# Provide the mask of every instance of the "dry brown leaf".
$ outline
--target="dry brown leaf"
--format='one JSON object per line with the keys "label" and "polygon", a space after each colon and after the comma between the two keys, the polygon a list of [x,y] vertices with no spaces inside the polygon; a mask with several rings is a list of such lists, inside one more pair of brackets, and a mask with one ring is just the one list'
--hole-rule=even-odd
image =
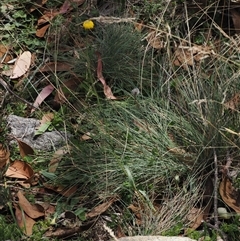
{"label": "dry brown leaf", "polygon": [[4,46],[6,45],[0,44],[0,63],[6,63],[12,59],[11,55],[9,53],[9,47]]}
{"label": "dry brown leaf", "polygon": [[138,225],[142,225],[143,224],[142,220],[142,216],[143,210],[141,206],[139,206],[141,205],[137,206],[133,204],[131,204],[128,206],[128,210],[129,209],[133,212],[136,217],[136,222]]}
{"label": "dry brown leaf", "polygon": [[15,206],[15,215],[17,222],[18,225],[23,231],[27,236],[31,236],[32,234],[32,229],[35,223],[35,221],[27,215],[16,205]]}
{"label": "dry brown leaf", "polygon": [[82,79],[74,77],[64,82],[61,86],[61,87],[56,90],[56,94],[54,98],[54,102],[58,105],[60,105],[66,102],[68,98],[71,94],[70,92],[73,91],[75,91],[79,85],[81,83]]}
{"label": "dry brown leaf", "polygon": [[47,30],[50,26],[50,24],[47,24],[37,29],[36,34],[37,37],[42,38],[43,38]]}
{"label": "dry brown leaf", "polygon": [[72,2],[73,2],[78,5],[78,6],[83,4],[86,0],[72,0]]}
{"label": "dry brown leaf", "polygon": [[232,185],[231,181],[230,180],[227,176],[224,176],[220,184],[219,189],[219,190],[221,197],[225,204],[226,204],[238,213],[240,213],[240,192],[236,190],[235,189]]}
{"label": "dry brown leaf", "polygon": [[59,11],[55,10],[50,10],[52,11],[47,10],[45,11],[44,11],[43,15],[39,18],[37,22],[37,26],[40,27],[44,24],[51,22],[55,16],[59,14]]}
{"label": "dry brown leaf", "polygon": [[45,123],[50,121],[51,122],[54,118],[54,113],[47,113],[43,115],[41,120],[40,121],[41,124],[45,124]]}
{"label": "dry brown leaf", "polygon": [[107,99],[115,100],[117,99],[113,94],[110,87],[107,85],[102,73],[102,62],[100,53],[97,52],[98,61],[97,62],[97,75],[98,79],[102,84],[104,89],[104,93]]}
{"label": "dry brown leaf", "polygon": [[5,165],[9,163],[10,159],[9,160],[10,155],[10,152],[4,148],[3,144],[0,143],[0,169],[4,167]]}
{"label": "dry brown leaf", "polygon": [[49,215],[54,214],[56,210],[55,206],[54,206],[47,202],[42,202],[41,204],[37,204],[39,205],[44,209],[45,215]]}
{"label": "dry brown leaf", "polygon": [[30,13],[36,10],[36,9],[40,9],[38,10],[42,9],[42,6],[48,1],[46,0],[35,0],[33,4],[30,8],[29,11]]}
{"label": "dry brown leaf", "polygon": [[32,108],[31,113],[32,113],[36,110],[34,109],[38,107],[39,107],[42,102],[53,92],[54,88],[54,85],[53,87],[50,83],[49,85],[45,86],[42,90],[38,95],[33,105],[35,108]]}
{"label": "dry brown leaf", "polygon": [[194,207],[190,209],[188,215],[187,214],[187,219],[190,223],[189,227],[194,230],[195,230],[201,225],[203,220],[204,220],[204,217],[203,210],[199,208],[194,208]]}
{"label": "dry brown leaf", "polygon": [[77,186],[74,186],[70,187],[66,187],[58,188],[58,190],[59,194],[60,194],[65,197],[71,197],[77,190]]}
{"label": "dry brown leaf", "polygon": [[18,143],[20,151],[20,154],[23,159],[25,156],[33,155],[34,154],[34,150],[29,145],[22,141],[18,139],[16,139]]}
{"label": "dry brown leaf", "polygon": [[151,131],[150,132],[149,122],[148,124],[145,120],[141,120],[142,119],[138,120],[134,120],[133,123],[135,125],[139,128],[139,131],[142,131],[150,133]]}
{"label": "dry brown leaf", "polygon": [[44,183],[43,186],[47,189],[51,190],[60,194],[66,197],[69,197],[73,195],[77,190],[77,186],[67,187],[60,186],[56,186],[46,183]]}
{"label": "dry brown leaf", "polygon": [[[113,94],[110,87],[106,84],[104,86],[104,93],[107,98],[107,99],[116,100],[117,99]],[[101,79],[100,81],[103,83]]]}
{"label": "dry brown leaf", "polygon": [[12,76],[11,74],[10,79],[15,79],[20,77],[25,74],[28,70],[31,64],[31,52],[27,51],[25,51],[17,59],[12,71]]}
{"label": "dry brown leaf", "polygon": [[30,188],[31,187],[30,183],[29,183],[25,181],[21,181],[19,180],[14,183],[18,184],[26,189]]}
{"label": "dry brown leaf", "polygon": [[25,197],[21,191],[18,191],[17,195],[18,199],[18,204],[21,208],[30,218],[35,219],[44,216],[44,211],[43,207],[42,207],[38,205],[31,204]]}
{"label": "dry brown leaf", "polygon": [[123,238],[121,237],[126,237],[126,236],[122,227],[121,228],[121,224],[118,224],[116,231],[116,234],[115,234],[118,239]]}
{"label": "dry brown leaf", "polygon": [[51,123],[54,118],[54,113],[47,113],[43,115],[41,120],[40,121],[40,125],[35,127],[36,133],[35,131],[35,136],[38,135],[39,135],[45,132],[46,130],[47,132],[47,130],[51,124]]}
{"label": "dry brown leaf", "polygon": [[30,165],[25,162],[18,160],[16,160],[10,165],[5,174],[6,177],[17,178],[22,179],[26,179],[26,180],[30,178],[35,174],[30,166]]}
{"label": "dry brown leaf", "polygon": [[240,92],[237,93],[228,101],[224,104],[227,109],[230,109],[235,111],[239,109],[240,105]]}
{"label": "dry brown leaf", "polygon": [[38,19],[37,23],[37,27],[36,36],[40,38],[44,37],[45,34],[47,30],[50,26],[50,24],[54,17],[60,14],[60,11],[56,10],[47,10],[45,11],[44,11],[43,15]]}
{"label": "dry brown leaf", "polygon": [[192,166],[194,164],[195,160],[195,154],[190,152],[185,151],[183,148],[179,147],[174,147],[172,148],[168,148],[169,153],[173,154],[173,156],[177,157],[179,160],[183,162],[187,165]]}
{"label": "dry brown leaf", "polygon": [[52,230],[51,229],[46,232],[45,232],[44,236],[47,237],[49,237],[54,238],[52,237],[58,238],[62,240],[63,240],[64,237],[67,238],[72,236],[76,234],[77,233],[79,233],[82,229],[82,227],[66,228],[62,227],[64,228],[59,228]]}
{"label": "dry brown leaf", "polygon": [[88,132],[86,133],[81,136],[81,140],[85,141],[93,139],[91,137],[92,135],[94,135],[89,132]]}
{"label": "dry brown leaf", "polygon": [[[50,25],[50,24],[54,17],[60,14],[63,14],[71,10],[72,9],[71,5],[73,1],[75,4],[73,5],[77,6],[76,5],[78,6],[84,3],[86,1],[84,0],[76,0],[68,1],[70,0],[65,0],[63,4],[60,8],[59,10],[48,10],[44,11],[43,15],[38,19],[37,27],[38,27],[36,34],[36,36],[41,38],[44,37],[45,34]],[[40,10],[39,12],[41,12]]]}
{"label": "dry brown leaf", "polygon": [[62,147],[56,151],[53,155],[53,157],[50,162],[48,170],[53,173],[55,172],[63,156],[70,152],[71,148],[72,147],[68,145],[63,147]]}
{"label": "dry brown leaf", "polygon": [[39,72],[51,72],[55,73],[55,71],[70,71],[74,66],[66,62],[49,62],[44,65],[44,66],[39,69]]}
{"label": "dry brown leaf", "polygon": [[141,32],[144,26],[143,22],[142,20],[139,24],[139,22],[135,22],[134,24],[135,30],[138,30],[136,31]]}
{"label": "dry brown leaf", "polygon": [[100,215],[106,211],[117,199],[115,197],[109,200],[110,201],[105,202],[94,208],[86,215],[88,218],[92,218]]}
{"label": "dry brown leaf", "polygon": [[187,69],[187,66],[192,66],[196,63],[208,57],[212,54],[211,48],[207,46],[196,45],[190,46],[185,46],[184,44],[180,44],[175,51],[175,57],[174,62],[173,62],[175,66],[181,66],[185,69]]}
{"label": "dry brown leaf", "polygon": [[156,31],[152,31],[147,35],[146,40],[147,40],[149,45],[154,48],[159,50],[164,48],[165,47],[165,43],[162,38],[162,34]]}

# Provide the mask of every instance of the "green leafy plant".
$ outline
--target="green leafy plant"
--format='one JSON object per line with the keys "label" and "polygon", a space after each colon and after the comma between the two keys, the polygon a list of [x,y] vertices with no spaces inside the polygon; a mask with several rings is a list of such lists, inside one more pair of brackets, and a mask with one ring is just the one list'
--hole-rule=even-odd
{"label": "green leafy plant", "polygon": [[[20,49],[23,45],[31,51],[36,50],[36,47],[40,48],[44,48],[44,41],[40,40],[35,37],[36,30],[35,25],[35,17],[32,15],[27,13],[26,9],[25,9],[24,5],[30,2],[25,0],[16,5],[16,1],[12,0],[13,1],[3,1],[1,7],[1,13],[8,19],[5,19],[6,23],[0,26],[2,34],[1,38],[3,43],[7,46],[12,46],[15,50]],[[12,9],[7,7],[9,3],[12,7]]]}

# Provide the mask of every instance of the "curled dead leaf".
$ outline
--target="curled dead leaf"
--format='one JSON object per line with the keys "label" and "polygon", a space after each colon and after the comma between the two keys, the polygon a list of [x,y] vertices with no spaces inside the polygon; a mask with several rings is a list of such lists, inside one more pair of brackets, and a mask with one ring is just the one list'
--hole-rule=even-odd
{"label": "curled dead leaf", "polygon": [[66,62],[49,62],[44,65],[44,66],[39,69],[40,72],[50,72],[55,73],[55,71],[70,71],[73,67],[73,65]]}
{"label": "curled dead leaf", "polygon": [[128,210],[129,208],[134,214],[136,218],[136,222],[138,225],[142,225],[143,223],[142,219],[142,215],[144,211],[142,207],[139,205],[137,206],[133,204],[131,204],[128,206]]}
{"label": "curled dead leaf", "polygon": [[104,86],[104,93],[107,98],[107,99],[116,100],[117,99],[113,94],[111,89],[106,83]]}
{"label": "curled dead leaf", "polygon": [[45,24],[47,25],[42,26],[39,28],[38,28],[36,32],[36,36],[40,38],[43,38],[47,30],[50,26],[50,24]]}
{"label": "curled dead leaf", "polygon": [[98,61],[97,62],[97,75],[98,79],[102,84],[104,89],[104,93],[107,99],[115,100],[117,99],[113,94],[110,87],[107,84],[103,76],[102,71],[102,61],[101,56],[99,52],[97,52]]}
{"label": "curled dead leaf", "polygon": [[188,214],[187,215],[187,219],[190,223],[189,227],[194,230],[195,230],[201,225],[204,218],[203,218],[204,216],[203,211],[202,209],[193,207],[193,208],[190,209]]}
{"label": "curled dead leaf", "polygon": [[70,153],[71,148],[72,147],[68,145],[63,147],[62,147],[59,149],[54,153],[49,165],[49,172],[54,173],[56,170],[61,160],[64,156],[65,155],[68,153]]}
{"label": "curled dead leaf", "polygon": [[88,218],[92,218],[98,216],[106,211],[117,199],[115,196],[114,198],[113,198],[108,201],[101,204],[94,208],[86,215]]}
{"label": "curled dead leaf", "polygon": [[84,141],[91,140],[92,138],[93,137],[90,137],[95,135],[90,133],[91,132],[86,132],[86,133],[82,135],[80,139]]}
{"label": "curled dead leaf", "polygon": [[3,144],[0,143],[0,169],[4,167],[8,162],[9,164],[10,158],[9,160],[10,154],[10,152],[4,148]]}
{"label": "curled dead leaf", "polygon": [[25,51],[19,56],[16,62],[12,71],[12,76],[11,74],[10,79],[15,79],[20,77],[25,74],[28,70],[31,64],[31,52],[27,51]]}
{"label": "curled dead leaf", "polygon": [[41,124],[45,124],[46,122],[51,121],[54,119],[54,113],[47,113],[43,115],[41,121],[40,120]]}
{"label": "curled dead leaf", "polygon": [[45,188],[51,190],[60,194],[66,197],[69,197],[73,195],[77,190],[77,186],[68,187],[58,186],[51,185],[47,183],[45,183],[43,184]]}
{"label": "curled dead leaf", "polygon": [[18,143],[20,151],[20,154],[23,159],[25,156],[33,155],[34,154],[34,150],[26,143],[18,139],[16,139]]}
{"label": "curled dead leaf", "polygon": [[156,31],[152,31],[147,35],[146,40],[147,40],[149,45],[153,48],[155,49],[159,49],[159,50],[164,48],[166,44],[163,39],[162,34]]}
{"label": "curled dead leaf", "polygon": [[42,90],[38,95],[33,105],[35,108],[32,109],[31,112],[32,113],[36,110],[34,109],[40,106],[39,105],[53,92],[54,88],[55,87],[50,84],[49,85],[45,86]]}
{"label": "curled dead leaf", "polygon": [[17,195],[18,199],[18,204],[21,208],[30,218],[35,219],[44,216],[44,208],[38,205],[31,204],[25,197],[21,191],[18,191]]}
{"label": "curled dead leaf", "polygon": [[212,55],[212,51],[210,47],[209,46],[197,45],[189,46],[185,46],[185,44],[181,44],[176,48],[175,53],[175,57],[174,62],[173,62],[175,66],[181,66],[185,69],[189,68],[187,67],[189,66],[193,66],[194,64],[199,62],[204,59],[210,57],[208,56]]}
{"label": "curled dead leaf", "polygon": [[227,176],[224,176],[220,184],[219,189],[220,194],[222,199],[223,199],[224,203],[226,204],[238,213],[240,213],[240,191],[237,191],[233,186],[230,180]]}
{"label": "curled dead leaf", "polygon": [[34,173],[30,165],[25,162],[18,160],[16,160],[9,166],[5,174],[6,177],[15,178],[24,179],[26,180],[30,178],[34,175]]}
{"label": "curled dead leaf", "polygon": [[228,109],[235,111],[239,109],[240,105],[240,92],[237,93],[228,101],[223,105]]}
{"label": "curled dead leaf", "polygon": [[15,215],[18,226],[20,227],[27,236],[31,236],[32,234],[32,229],[35,223],[35,221],[23,212],[22,211],[16,204],[15,207]]}
{"label": "curled dead leaf", "polygon": [[71,94],[71,92],[76,91],[76,90],[80,84],[82,80],[83,79],[81,79],[77,77],[72,77],[72,78],[68,80],[61,84],[61,86],[57,89],[56,90],[56,94],[54,98],[54,103],[58,105],[61,105],[67,101],[68,101],[68,98]]}
{"label": "curled dead leaf", "polygon": [[9,53],[9,51],[10,47],[8,47],[2,44],[0,44],[0,63],[6,63],[12,59],[12,57]]}
{"label": "curled dead leaf", "polygon": [[181,161],[185,163],[187,165],[192,166],[194,164],[195,160],[195,154],[193,153],[188,152],[183,149],[184,148],[178,147],[174,147],[172,148],[168,148],[169,153],[173,154],[176,157]]}

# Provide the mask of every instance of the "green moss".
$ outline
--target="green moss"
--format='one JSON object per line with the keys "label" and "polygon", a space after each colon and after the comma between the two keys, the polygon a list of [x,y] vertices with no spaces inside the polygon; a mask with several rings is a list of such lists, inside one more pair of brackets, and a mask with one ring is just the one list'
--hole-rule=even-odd
{"label": "green moss", "polygon": [[164,236],[176,236],[180,234],[182,232],[183,228],[183,223],[181,222],[179,222],[171,228],[166,231],[165,231],[161,234]]}

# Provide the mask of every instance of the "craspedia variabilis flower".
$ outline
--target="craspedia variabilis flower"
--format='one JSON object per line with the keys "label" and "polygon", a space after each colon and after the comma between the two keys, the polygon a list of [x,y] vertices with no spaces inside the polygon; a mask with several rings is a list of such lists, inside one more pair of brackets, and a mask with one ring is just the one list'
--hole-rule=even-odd
{"label": "craspedia variabilis flower", "polygon": [[91,20],[85,20],[83,23],[83,28],[87,30],[95,28],[94,27],[94,22]]}

